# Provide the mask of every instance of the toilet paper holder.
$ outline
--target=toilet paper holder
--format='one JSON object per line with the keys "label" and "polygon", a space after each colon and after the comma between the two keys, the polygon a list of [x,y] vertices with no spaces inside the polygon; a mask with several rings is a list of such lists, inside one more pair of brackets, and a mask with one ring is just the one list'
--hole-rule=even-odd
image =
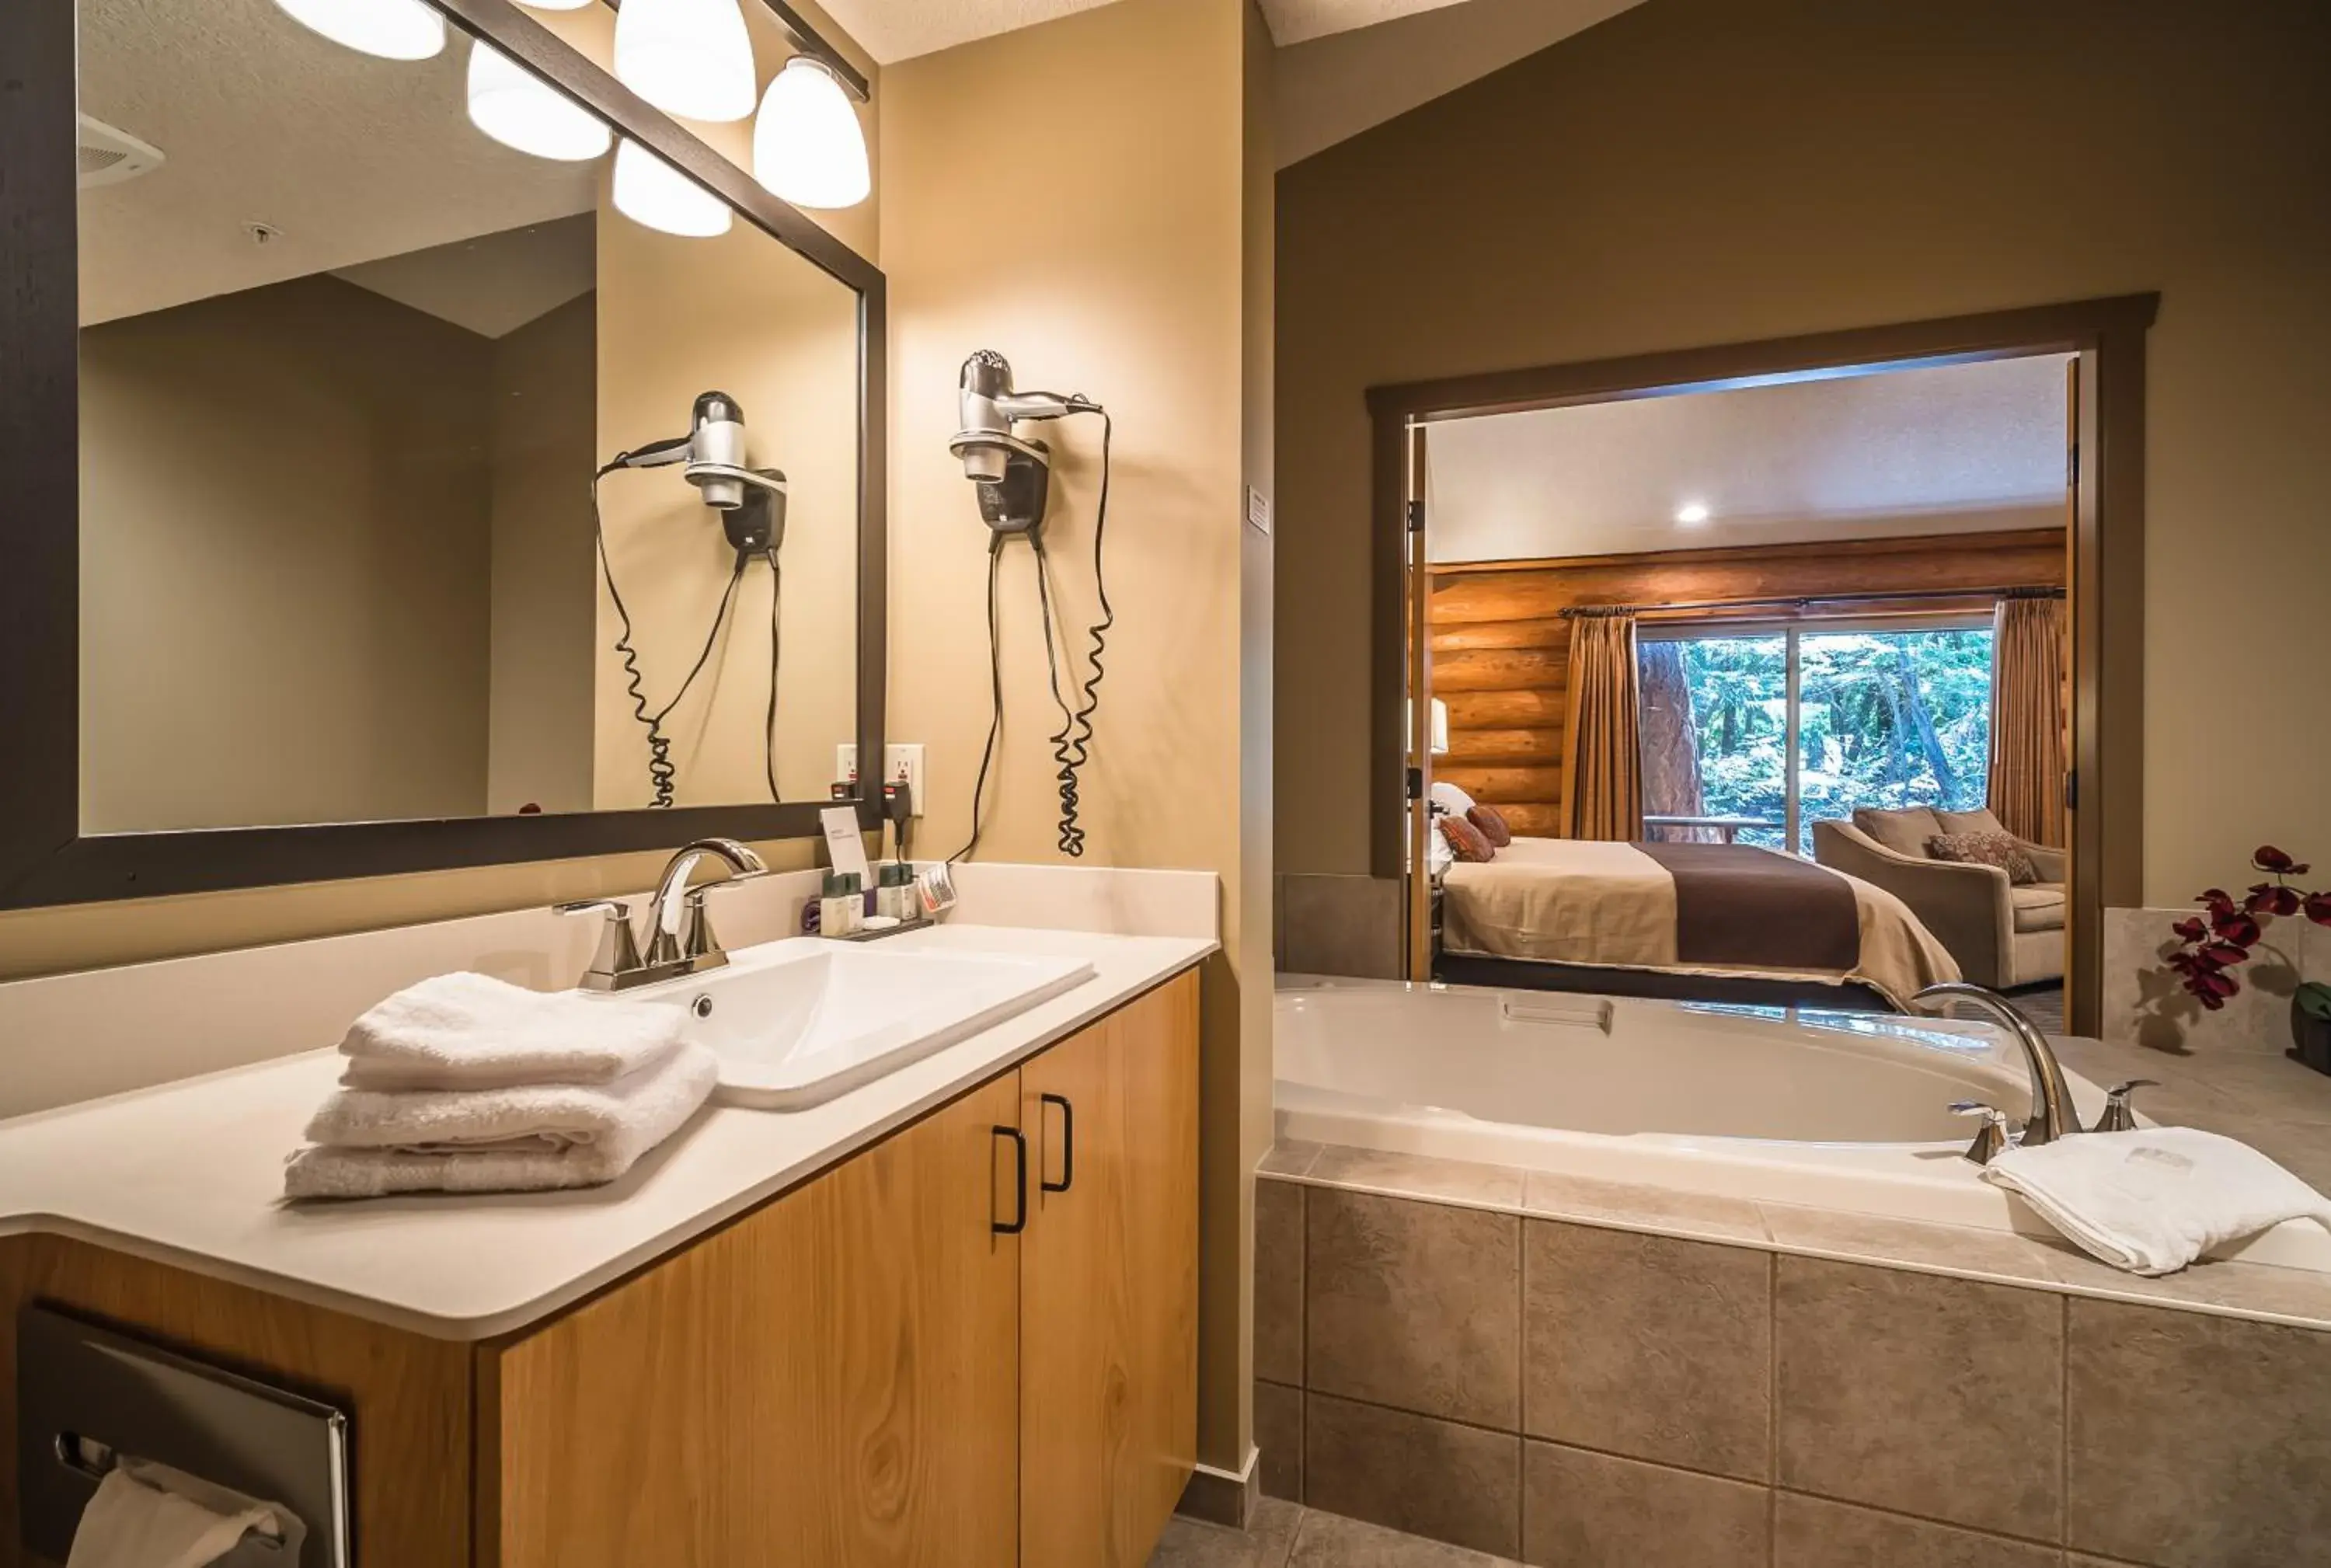
{"label": "toilet paper holder", "polygon": [[350,1568],[348,1417],[330,1404],[33,1304],[18,1313],[17,1424],[21,1542],[27,1550],[56,1563],[66,1561],[81,1516],[106,1473],[125,1459],[150,1460],[290,1512],[303,1528],[290,1538],[255,1530],[218,1563],[221,1568]]}

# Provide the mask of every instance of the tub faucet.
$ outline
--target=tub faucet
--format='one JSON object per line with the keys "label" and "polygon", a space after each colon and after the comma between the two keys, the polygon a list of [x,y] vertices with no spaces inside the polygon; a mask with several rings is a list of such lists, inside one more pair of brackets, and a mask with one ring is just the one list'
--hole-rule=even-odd
{"label": "tub faucet", "polygon": [[2059,1060],[2043,1033],[2020,1010],[1995,991],[1961,981],[1934,984],[1917,993],[1912,1003],[1939,1014],[1951,1001],[1964,1002],[2009,1031],[2022,1045],[2030,1072],[2031,1110],[2019,1141],[2022,1146],[2041,1146],[2060,1136],[2084,1132]]}
{"label": "tub faucet", "polygon": [[[722,966],[728,960],[712,927],[705,898],[714,889],[769,874],[758,853],[734,839],[712,837],[691,841],[675,853],[665,868],[648,909],[644,957],[630,924],[627,904],[595,898],[556,907],[564,915],[599,915],[604,921],[597,951],[580,984],[586,990],[619,991]],[[709,857],[724,864],[728,876],[691,890],[687,884],[697,866]]]}

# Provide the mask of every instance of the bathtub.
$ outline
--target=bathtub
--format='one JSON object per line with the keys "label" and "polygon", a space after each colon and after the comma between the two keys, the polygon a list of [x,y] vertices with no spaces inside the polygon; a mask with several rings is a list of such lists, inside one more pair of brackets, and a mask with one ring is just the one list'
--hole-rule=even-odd
{"label": "bathtub", "polygon": [[[1747,1007],[1282,975],[1275,997],[1276,1128],[1279,1138],[1384,1150],[1875,1215],[2052,1235],[2027,1207],[1979,1180],[1979,1167],[1961,1157],[1976,1126],[1949,1110],[1952,1101],[1982,1100],[2022,1120],[2030,1107],[2029,1074],[2020,1049],[2005,1032],[1983,1023],[1857,1012]],[[2226,1254],[2331,1272],[2331,1237],[2311,1223],[2289,1222]],[[2093,1124],[2106,1098],[2098,1085],[2067,1072],[2081,1121]]]}

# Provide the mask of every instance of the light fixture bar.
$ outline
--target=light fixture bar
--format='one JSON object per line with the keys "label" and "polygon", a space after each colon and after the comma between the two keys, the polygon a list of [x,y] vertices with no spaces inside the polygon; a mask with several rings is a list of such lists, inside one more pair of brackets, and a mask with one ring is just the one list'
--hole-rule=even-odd
{"label": "light fixture bar", "polygon": [[[786,0],[760,0],[805,51],[831,71],[849,92],[860,102],[871,101],[871,84],[863,74],[814,29]],[[611,9],[620,9],[620,0],[602,0]]]}

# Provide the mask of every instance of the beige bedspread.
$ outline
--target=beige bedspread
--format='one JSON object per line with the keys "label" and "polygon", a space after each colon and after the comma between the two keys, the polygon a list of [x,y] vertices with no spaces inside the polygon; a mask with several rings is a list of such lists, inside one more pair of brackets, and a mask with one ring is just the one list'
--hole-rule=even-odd
{"label": "beige bedspread", "polygon": [[1853,891],[1860,936],[1860,961],[1851,970],[1787,970],[1681,964],[1677,956],[1677,887],[1666,869],[1632,845],[1620,842],[1518,838],[1488,863],[1459,862],[1444,875],[1443,946],[1450,952],[1498,957],[1694,974],[1747,974],[1839,984],[1865,984],[1899,1007],[1925,985],[1961,977],[1956,964],[1898,898],[1870,883],[1837,872]]}

